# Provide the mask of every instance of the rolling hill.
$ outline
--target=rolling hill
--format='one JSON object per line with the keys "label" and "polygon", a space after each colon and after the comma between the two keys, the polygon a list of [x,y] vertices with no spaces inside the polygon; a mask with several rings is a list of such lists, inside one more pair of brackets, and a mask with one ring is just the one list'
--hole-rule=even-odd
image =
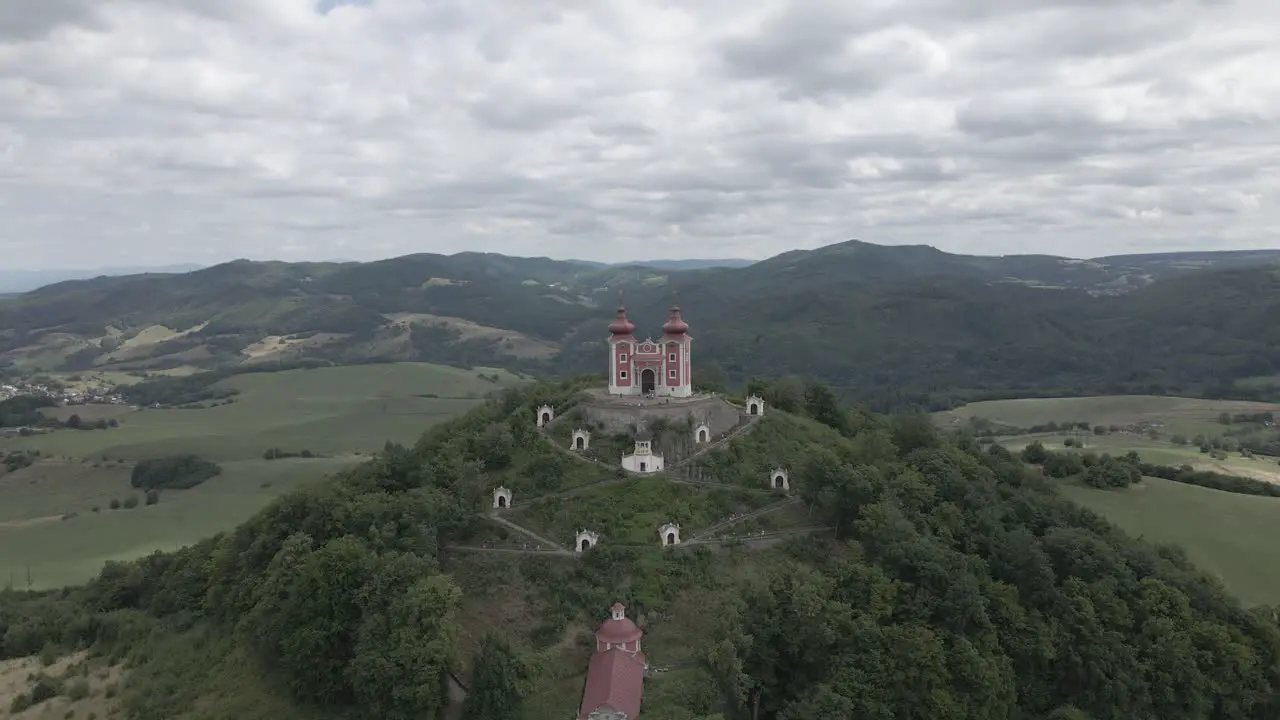
{"label": "rolling hill", "polygon": [[961,400],[1036,392],[1222,392],[1232,380],[1280,373],[1280,338],[1270,318],[1280,309],[1279,252],[1202,253],[1075,260],[1046,256],[979,257],[949,254],[927,246],[883,246],[851,241],[809,251],[794,251],[742,267],[667,269],[637,265],[613,266],[481,253],[419,254],[370,263],[296,263],[235,261],[179,275],[157,273],[61,282],[0,302],[0,358],[21,370],[185,371],[313,360],[338,363],[407,360],[498,366],[544,374],[597,370],[604,344],[603,330],[621,295],[642,331],[656,329],[670,303],[678,300],[695,331],[704,379],[738,381],[754,375],[801,374],[823,379],[848,396],[883,408],[910,405],[946,406]]}

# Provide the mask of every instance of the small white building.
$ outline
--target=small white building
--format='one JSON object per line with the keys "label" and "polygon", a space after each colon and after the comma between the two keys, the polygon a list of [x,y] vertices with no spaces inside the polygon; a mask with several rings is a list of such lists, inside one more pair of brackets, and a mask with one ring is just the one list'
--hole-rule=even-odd
{"label": "small white building", "polygon": [[679,545],[681,541],[680,538],[680,526],[677,524],[669,523],[661,526],[658,531],[660,543],[663,547]]}
{"label": "small white building", "polygon": [[590,437],[590,432],[582,429],[577,429],[572,434],[570,448],[576,451],[584,451],[589,447]]}
{"label": "small white building", "polygon": [[512,491],[504,487],[498,487],[493,492],[493,509],[506,509],[511,507],[512,499]]}
{"label": "small white building", "polygon": [[746,398],[746,406],[748,415],[756,416],[763,415],[765,405],[763,399],[757,396],[753,395]]}
{"label": "small white building", "polygon": [[697,426],[694,430],[694,440],[695,444],[704,444],[709,442],[712,436],[711,429],[705,422]]}
{"label": "small white building", "polygon": [[641,430],[637,435],[633,453],[625,456],[621,460],[621,465],[624,470],[635,473],[648,474],[662,471],[665,467],[663,455],[653,453],[652,444],[652,435],[646,430]]}
{"label": "small white building", "polygon": [[789,492],[789,474],[787,470],[783,468],[776,468],[771,471],[769,483],[771,488],[777,490],[781,490]]}
{"label": "small white building", "polygon": [[599,541],[599,534],[585,529],[578,532],[575,538],[575,542],[574,549],[576,553],[582,553],[596,546]]}
{"label": "small white building", "polygon": [[554,410],[550,405],[544,405],[537,409],[536,417],[537,421],[537,427],[541,428],[547,425],[553,420],[555,415]]}

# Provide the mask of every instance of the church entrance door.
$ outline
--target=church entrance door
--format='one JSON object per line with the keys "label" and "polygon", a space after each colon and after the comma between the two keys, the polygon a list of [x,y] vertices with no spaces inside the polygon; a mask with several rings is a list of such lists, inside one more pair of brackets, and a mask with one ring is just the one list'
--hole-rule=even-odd
{"label": "church entrance door", "polygon": [[655,391],[656,383],[656,372],[652,369],[644,369],[641,374],[641,387],[642,393],[647,394],[653,393]]}

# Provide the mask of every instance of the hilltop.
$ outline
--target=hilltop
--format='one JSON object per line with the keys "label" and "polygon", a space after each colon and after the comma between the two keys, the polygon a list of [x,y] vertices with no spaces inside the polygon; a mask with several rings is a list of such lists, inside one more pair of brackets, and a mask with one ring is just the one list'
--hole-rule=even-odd
{"label": "hilltop", "polygon": [[374,263],[290,263],[237,261],[179,275],[149,274],[57,283],[0,303],[0,357],[20,370],[189,372],[309,361],[343,364],[410,360],[499,367],[545,375],[592,371],[605,349],[601,330],[622,294],[634,318],[659,320],[674,299],[684,306],[697,338],[702,379],[714,384],[791,373],[828,381],[843,395],[884,408],[908,405],[943,407],[965,400],[1026,393],[1234,392],[1228,383],[1280,372],[1273,318],[1280,305],[1275,252],[1129,256],[1084,261],[1044,256],[976,257],[948,254],[927,246],[886,247],[852,241],[810,251],[792,252],[742,267],[667,269],[639,265],[613,266],[478,253],[413,255]]}
{"label": "hilltop", "polygon": [[[568,450],[556,428],[538,427],[539,407],[571,419],[583,401],[583,382],[513,388],[463,417],[433,427],[411,448],[395,447],[332,480],[290,493],[229,534],[131,563],[112,563],[87,587],[46,594],[0,593],[0,659],[90,649],[78,662],[87,677],[123,677],[114,698],[93,684],[78,692],[134,718],[405,718],[430,716],[450,704],[448,685],[467,687],[466,716],[544,720],[576,711],[593,630],[611,602],[622,601],[643,628],[652,669],[645,680],[642,717],[684,720],[826,717],[1132,718],[1269,717],[1280,677],[1280,631],[1268,610],[1248,611],[1177,551],[1136,541],[1059,496],[1051,485],[1000,447],[942,438],[921,417],[886,418],[838,408],[822,386],[803,387],[795,414],[772,406],[744,430],[684,464],[690,471],[619,478],[602,463]],[[509,531],[513,523],[557,545],[582,526],[602,527],[600,544],[579,553],[539,547]],[[53,663],[13,705],[70,692],[78,676]],[[721,531],[720,517],[787,498],[798,497],[795,513],[766,521],[746,510],[743,528]],[[654,526],[672,517],[688,535],[719,534],[717,542],[661,548]],[[828,531],[753,546],[767,524],[827,526]],[[490,518],[493,489],[501,483],[517,491],[509,515]],[[790,466],[790,491],[770,490],[761,471],[779,464]]]}

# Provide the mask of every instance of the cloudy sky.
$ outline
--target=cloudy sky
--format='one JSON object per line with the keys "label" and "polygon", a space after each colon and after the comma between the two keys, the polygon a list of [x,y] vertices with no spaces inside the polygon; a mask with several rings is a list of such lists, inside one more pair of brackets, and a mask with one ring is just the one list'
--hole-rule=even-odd
{"label": "cloudy sky", "polygon": [[760,257],[855,238],[886,244],[925,243],[959,253],[1038,252],[1081,256],[1140,251],[1280,247],[1280,30],[1280,4],[1272,0],[696,0],[173,0],[0,0],[0,266],[33,268],[264,259],[368,259],[414,252],[475,250],[607,260],[665,257]]}

